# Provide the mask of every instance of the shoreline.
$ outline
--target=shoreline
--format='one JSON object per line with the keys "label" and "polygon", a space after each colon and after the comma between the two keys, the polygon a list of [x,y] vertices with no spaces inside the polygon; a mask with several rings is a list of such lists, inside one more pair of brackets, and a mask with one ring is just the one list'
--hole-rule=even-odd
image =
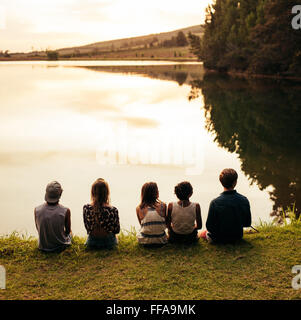
{"label": "shoreline", "polygon": [[[56,60],[50,60],[46,58],[37,57],[25,58],[19,58],[21,59],[15,58],[5,58],[1,57],[0,62],[22,62],[33,61],[31,62],[38,61],[50,62],[69,61],[157,61],[180,62],[193,62],[193,63],[197,62],[202,63],[202,61],[200,61],[196,58],[159,58],[139,57],[125,58],[127,59],[121,58],[95,58],[85,57],[79,58],[81,57],[69,58],[60,58]],[[205,70],[205,74],[211,74],[228,75],[232,77],[235,77],[247,79],[261,79],[282,80],[301,81],[301,77],[293,76],[288,76],[276,74],[275,75],[261,74],[255,74],[247,72],[231,71],[222,72],[217,70],[204,68]]]}
{"label": "shoreline", "polygon": [[18,59],[0,58],[0,62],[5,61],[3,62],[7,62],[32,61],[42,61],[48,62],[69,61],[163,61],[184,62],[201,62],[197,60],[199,59],[181,58],[177,59],[173,58],[148,58],[150,57],[129,58],[125,59],[121,58],[94,58],[85,57],[81,58],[62,58],[55,60],[51,60],[42,58],[30,59],[21,59],[23,58]]}
{"label": "shoreline", "polygon": [[228,75],[232,77],[242,78],[247,79],[263,79],[280,80],[284,80],[301,81],[301,77],[291,76],[277,75],[259,74],[255,74],[246,72],[230,71],[223,72],[211,69],[206,69],[205,67],[205,73],[211,74],[224,75]]}

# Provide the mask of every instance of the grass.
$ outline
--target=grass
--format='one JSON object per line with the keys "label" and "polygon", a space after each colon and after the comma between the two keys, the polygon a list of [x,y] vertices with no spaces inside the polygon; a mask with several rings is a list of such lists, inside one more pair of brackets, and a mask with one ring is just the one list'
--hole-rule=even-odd
{"label": "grass", "polygon": [[137,245],[135,230],[119,234],[119,246],[111,251],[90,251],[85,249],[84,238],[74,237],[72,246],[61,253],[44,254],[38,251],[36,239],[14,233],[8,236],[0,236],[0,264],[6,268],[7,277],[6,290],[0,290],[0,299],[154,299],[301,299],[301,290],[292,290],[291,283],[294,275],[291,271],[293,266],[301,263],[301,223],[292,223],[280,227],[264,224],[258,227],[259,233],[247,231],[242,242],[235,245],[213,245],[203,241],[191,247],[170,245],[157,249],[145,249]]}
{"label": "grass", "polygon": [[102,54],[95,58],[112,60],[116,59],[127,60],[169,60],[178,61],[176,60],[185,61],[185,60],[192,61],[196,61],[197,59],[190,51],[188,46],[186,47],[160,48],[135,49],[123,50],[115,51]]}
{"label": "grass", "polygon": [[[199,61],[190,51],[189,45],[185,47],[177,47],[167,48],[161,47],[133,49],[126,49],[118,50],[107,52],[101,52],[92,55],[87,53],[76,56],[72,56],[69,54],[60,54],[58,60],[139,60],[149,60],[178,61],[178,62],[185,61]],[[11,55],[10,57],[0,57],[0,61],[19,61],[17,60],[25,61],[44,60],[48,60],[46,53],[43,52],[38,55],[34,56],[30,54],[23,54],[25,53]]]}

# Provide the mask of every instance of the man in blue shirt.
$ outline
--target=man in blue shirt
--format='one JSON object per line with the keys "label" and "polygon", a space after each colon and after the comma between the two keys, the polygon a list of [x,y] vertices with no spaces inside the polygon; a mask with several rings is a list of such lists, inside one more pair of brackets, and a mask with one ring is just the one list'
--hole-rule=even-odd
{"label": "man in blue shirt", "polygon": [[251,226],[251,218],[250,205],[248,199],[244,196],[240,194],[234,189],[237,183],[238,176],[236,171],[233,169],[224,169],[221,173],[219,179],[224,188],[224,192],[218,197],[211,201],[206,224],[207,231],[202,232],[201,237],[206,239],[211,242],[224,243],[233,243],[243,238],[243,228]]}

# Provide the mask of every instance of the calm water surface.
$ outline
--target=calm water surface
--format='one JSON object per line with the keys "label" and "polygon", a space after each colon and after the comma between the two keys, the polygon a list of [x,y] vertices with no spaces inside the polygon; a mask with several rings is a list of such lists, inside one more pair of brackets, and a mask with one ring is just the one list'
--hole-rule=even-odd
{"label": "calm water surface", "polygon": [[166,202],[176,201],[173,191],[174,185],[183,180],[190,180],[194,188],[192,200],[201,203],[203,223],[205,223],[209,204],[222,190],[218,180],[218,174],[224,167],[233,167],[238,171],[239,177],[237,190],[249,198],[253,215],[253,222],[270,219],[270,213],[294,202],[298,203],[300,168],[300,102],[300,88],[290,84],[281,85],[233,80],[221,77],[204,76],[202,64],[179,64],[160,62],[54,62],[0,63],[0,113],[1,117],[0,138],[0,190],[1,194],[0,211],[0,234],[5,234],[15,230],[36,235],[33,214],[33,208],[43,202],[45,186],[50,180],[59,180],[64,190],[61,203],[71,208],[72,229],[75,234],[85,235],[82,217],[82,205],[90,201],[90,187],[96,178],[103,177],[109,182],[111,190],[111,202],[119,209],[122,228],[129,230],[132,226],[139,228],[134,209],[139,201],[141,186],[145,181],[157,181],[161,199]]}

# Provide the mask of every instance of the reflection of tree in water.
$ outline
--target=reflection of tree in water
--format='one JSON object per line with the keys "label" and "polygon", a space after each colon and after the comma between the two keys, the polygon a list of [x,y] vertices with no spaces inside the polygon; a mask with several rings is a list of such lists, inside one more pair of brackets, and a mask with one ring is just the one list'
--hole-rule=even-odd
{"label": "reflection of tree in water", "polygon": [[[230,152],[236,152],[240,157],[242,170],[249,176],[251,183],[256,183],[261,190],[271,185],[275,188],[269,195],[274,202],[273,214],[279,214],[281,207],[285,208],[295,203],[300,209],[301,197],[300,183],[301,173],[300,165],[301,145],[301,86],[285,83],[277,84],[270,81],[254,80],[250,81],[214,75],[206,75],[203,81],[193,81],[190,99],[196,98],[200,93],[200,88],[204,98],[207,130],[215,134],[215,141]],[[297,211],[298,216],[301,213]]]}
{"label": "reflection of tree in water", "polygon": [[184,72],[179,72],[175,74],[175,79],[178,83],[180,86],[184,84],[185,83],[188,76],[188,74]]}
{"label": "reflection of tree in water", "polygon": [[142,76],[146,76],[150,78],[164,80],[169,80],[177,82],[181,87],[184,83],[189,84],[193,80],[202,78],[204,73],[203,66],[201,65],[191,64],[179,65],[141,65],[101,66],[92,66],[78,67],[83,68],[98,72],[104,72],[117,73],[138,75]]}

